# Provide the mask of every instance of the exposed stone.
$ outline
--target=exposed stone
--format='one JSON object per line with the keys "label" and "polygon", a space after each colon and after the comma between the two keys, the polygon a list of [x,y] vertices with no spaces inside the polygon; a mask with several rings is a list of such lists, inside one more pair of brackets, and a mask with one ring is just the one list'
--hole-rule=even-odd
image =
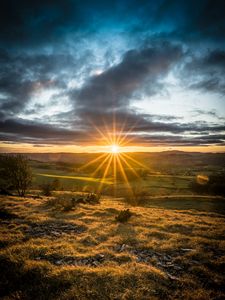
{"label": "exposed stone", "polygon": [[67,257],[60,257],[59,259],[59,256],[55,257],[52,254],[51,256],[45,255],[39,256],[34,260],[46,260],[58,266],[63,265],[83,266],[97,267],[98,266],[103,262],[105,258],[104,254],[101,254],[101,253],[94,256],[81,258],[82,257],[71,257],[73,256]]}
{"label": "exposed stone", "polygon": [[181,251],[186,252],[193,251],[195,249],[187,248],[182,248]]}

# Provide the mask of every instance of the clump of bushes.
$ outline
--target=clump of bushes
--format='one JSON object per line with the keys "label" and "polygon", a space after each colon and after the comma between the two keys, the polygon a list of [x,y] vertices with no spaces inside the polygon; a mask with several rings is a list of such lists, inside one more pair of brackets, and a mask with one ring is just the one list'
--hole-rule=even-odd
{"label": "clump of bushes", "polygon": [[90,193],[90,194],[79,194],[73,197],[64,195],[63,197],[59,197],[52,199],[50,199],[46,204],[54,207],[57,209],[65,211],[69,211],[73,209],[79,204],[99,204],[100,202],[101,195],[99,194]]}
{"label": "clump of bushes", "polygon": [[42,194],[45,196],[51,196],[53,191],[58,190],[59,190],[61,185],[59,180],[57,179],[55,179],[51,182],[43,183],[40,187],[42,191]]}
{"label": "clump of bushes", "polygon": [[121,210],[119,213],[115,218],[116,221],[123,223],[128,221],[132,215],[131,211],[128,209],[124,210]]}

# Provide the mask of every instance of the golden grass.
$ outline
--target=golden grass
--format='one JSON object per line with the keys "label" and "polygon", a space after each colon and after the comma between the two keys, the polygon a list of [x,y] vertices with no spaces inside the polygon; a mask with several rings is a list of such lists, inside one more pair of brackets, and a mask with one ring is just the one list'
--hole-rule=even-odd
{"label": "golden grass", "polygon": [[[13,197],[0,197],[1,204],[7,211],[17,216],[1,220],[0,233],[0,264],[2,275],[0,291],[4,299],[126,299],[221,299],[225,298],[223,272],[225,264],[225,254],[224,219],[222,215],[214,213],[208,213],[195,210],[176,210],[161,208],[139,207],[131,207],[121,199],[102,198],[101,204],[92,205],[80,204],[70,212],[64,212],[46,204],[50,198],[37,199]],[[115,217],[119,211],[128,208],[134,213],[127,223],[122,224],[115,221]],[[67,197],[73,196],[67,192]],[[79,228],[83,229],[77,232]]]}

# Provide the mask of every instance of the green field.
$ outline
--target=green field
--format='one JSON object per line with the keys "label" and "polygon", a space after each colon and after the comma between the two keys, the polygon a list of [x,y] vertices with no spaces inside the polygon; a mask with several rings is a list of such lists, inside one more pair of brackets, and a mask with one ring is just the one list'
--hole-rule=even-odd
{"label": "green field", "polygon": [[[127,177],[129,184],[125,181],[123,176],[119,171],[115,180],[113,172],[113,165],[109,166],[107,176],[102,180],[106,166],[104,164],[97,173],[95,172],[98,168],[103,159],[96,161],[102,154],[65,154],[54,156],[53,154],[47,156],[41,155],[38,162],[36,153],[35,160],[30,161],[34,176],[33,179],[33,188],[38,189],[43,183],[50,182],[54,179],[58,179],[60,182],[61,190],[84,191],[95,192],[101,184],[101,193],[113,196],[124,196],[132,191],[143,191],[149,196],[193,195],[197,193],[190,187],[197,179],[197,175],[209,176],[212,174],[224,174],[225,170],[225,162],[224,155],[220,154],[209,154],[174,152],[160,153],[162,154],[142,153],[133,153],[129,154],[129,159],[127,159],[129,166],[124,164],[124,171]],[[90,164],[91,160],[95,163]]]}
{"label": "green field", "polygon": [[[67,170],[60,170],[57,168],[57,164],[49,164],[49,168],[40,168],[33,167],[34,178],[33,183],[36,188],[44,182],[51,182],[55,178],[59,179],[64,190],[78,190],[83,188],[87,188],[93,191],[98,185],[101,181],[103,184],[103,189],[108,195],[109,193],[113,194],[112,190],[116,190],[118,195],[127,191],[129,188],[122,178],[118,179],[115,186],[112,176],[109,176],[103,180],[101,176],[95,177],[91,177],[89,173],[71,172]],[[186,194],[190,193],[189,186],[195,176],[191,175],[187,176],[183,175],[177,175],[159,174],[148,174],[145,178],[137,177],[132,177],[129,181],[130,186],[133,188],[137,187],[144,189],[151,195],[161,195],[182,194]],[[125,169],[125,172],[129,172],[129,170]]]}

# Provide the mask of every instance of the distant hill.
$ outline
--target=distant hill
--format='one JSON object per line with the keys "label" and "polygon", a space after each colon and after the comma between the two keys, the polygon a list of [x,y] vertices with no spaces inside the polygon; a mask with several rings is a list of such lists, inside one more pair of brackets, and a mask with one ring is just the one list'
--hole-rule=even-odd
{"label": "distant hill", "polygon": [[[222,167],[220,168],[225,168],[225,153],[203,153],[193,152],[171,151],[167,151],[163,152],[140,152],[126,153],[133,158],[143,162],[153,167],[155,166],[170,167],[180,166],[183,168],[191,166],[191,167],[195,166],[202,167],[212,165]],[[24,153],[29,159],[44,162],[56,162],[77,163],[82,164],[92,160],[99,156],[103,153]]]}
{"label": "distant hill", "polygon": [[60,162],[79,163],[77,162],[82,163],[86,162],[86,161],[98,156],[99,154],[100,153],[95,154],[97,153],[24,153],[29,159],[34,160],[45,162]]}

